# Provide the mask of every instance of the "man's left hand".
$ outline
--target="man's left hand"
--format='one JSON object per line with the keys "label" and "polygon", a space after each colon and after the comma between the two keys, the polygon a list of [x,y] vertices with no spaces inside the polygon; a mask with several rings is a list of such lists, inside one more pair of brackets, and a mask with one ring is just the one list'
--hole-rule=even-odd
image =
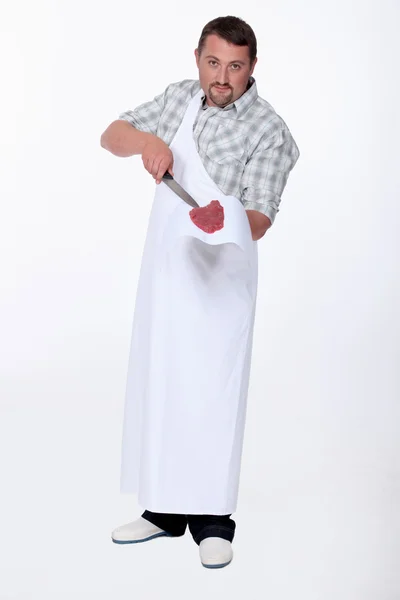
{"label": "man's left hand", "polygon": [[252,235],[252,240],[256,241],[262,238],[271,225],[271,221],[267,216],[260,212],[255,210],[246,210],[247,215],[248,217]]}

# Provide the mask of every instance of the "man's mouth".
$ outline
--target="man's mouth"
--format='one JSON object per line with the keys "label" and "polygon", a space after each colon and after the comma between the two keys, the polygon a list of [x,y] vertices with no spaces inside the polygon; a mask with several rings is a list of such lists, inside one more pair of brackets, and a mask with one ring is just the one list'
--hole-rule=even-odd
{"label": "man's mouth", "polygon": [[214,86],[217,90],[222,92],[226,91],[230,91],[230,88],[228,87]]}

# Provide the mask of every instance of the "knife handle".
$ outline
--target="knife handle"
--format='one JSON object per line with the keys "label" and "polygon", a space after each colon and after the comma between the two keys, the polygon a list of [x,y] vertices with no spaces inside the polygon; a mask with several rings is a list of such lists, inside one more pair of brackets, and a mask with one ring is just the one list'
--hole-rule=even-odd
{"label": "knife handle", "polygon": [[172,180],[173,178],[171,174],[167,171],[163,176],[163,179],[168,179]]}

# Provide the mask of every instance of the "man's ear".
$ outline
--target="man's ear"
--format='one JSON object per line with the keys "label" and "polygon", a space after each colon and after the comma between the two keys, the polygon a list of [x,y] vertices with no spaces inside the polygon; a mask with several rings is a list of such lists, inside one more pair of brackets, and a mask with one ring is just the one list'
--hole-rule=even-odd
{"label": "man's ear", "polygon": [[196,60],[196,64],[198,68],[199,66],[199,60],[200,56],[199,55],[197,47],[194,52],[195,54]]}
{"label": "man's ear", "polygon": [[257,56],[254,60],[250,73],[250,77],[252,75],[256,64],[258,60]]}

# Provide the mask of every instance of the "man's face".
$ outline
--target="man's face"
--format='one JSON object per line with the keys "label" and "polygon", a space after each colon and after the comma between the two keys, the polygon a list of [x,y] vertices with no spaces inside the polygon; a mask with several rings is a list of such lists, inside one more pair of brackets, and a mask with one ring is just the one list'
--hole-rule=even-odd
{"label": "man's face", "polygon": [[250,66],[249,50],[248,46],[241,46],[233,45],[216,35],[211,34],[206,39],[201,55],[195,50],[196,61],[199,72],[200,84],[207,97],[207,104],[211,106],[224,107],[238,99],[246,91],[249,78],[253,72],[257,59]]}

